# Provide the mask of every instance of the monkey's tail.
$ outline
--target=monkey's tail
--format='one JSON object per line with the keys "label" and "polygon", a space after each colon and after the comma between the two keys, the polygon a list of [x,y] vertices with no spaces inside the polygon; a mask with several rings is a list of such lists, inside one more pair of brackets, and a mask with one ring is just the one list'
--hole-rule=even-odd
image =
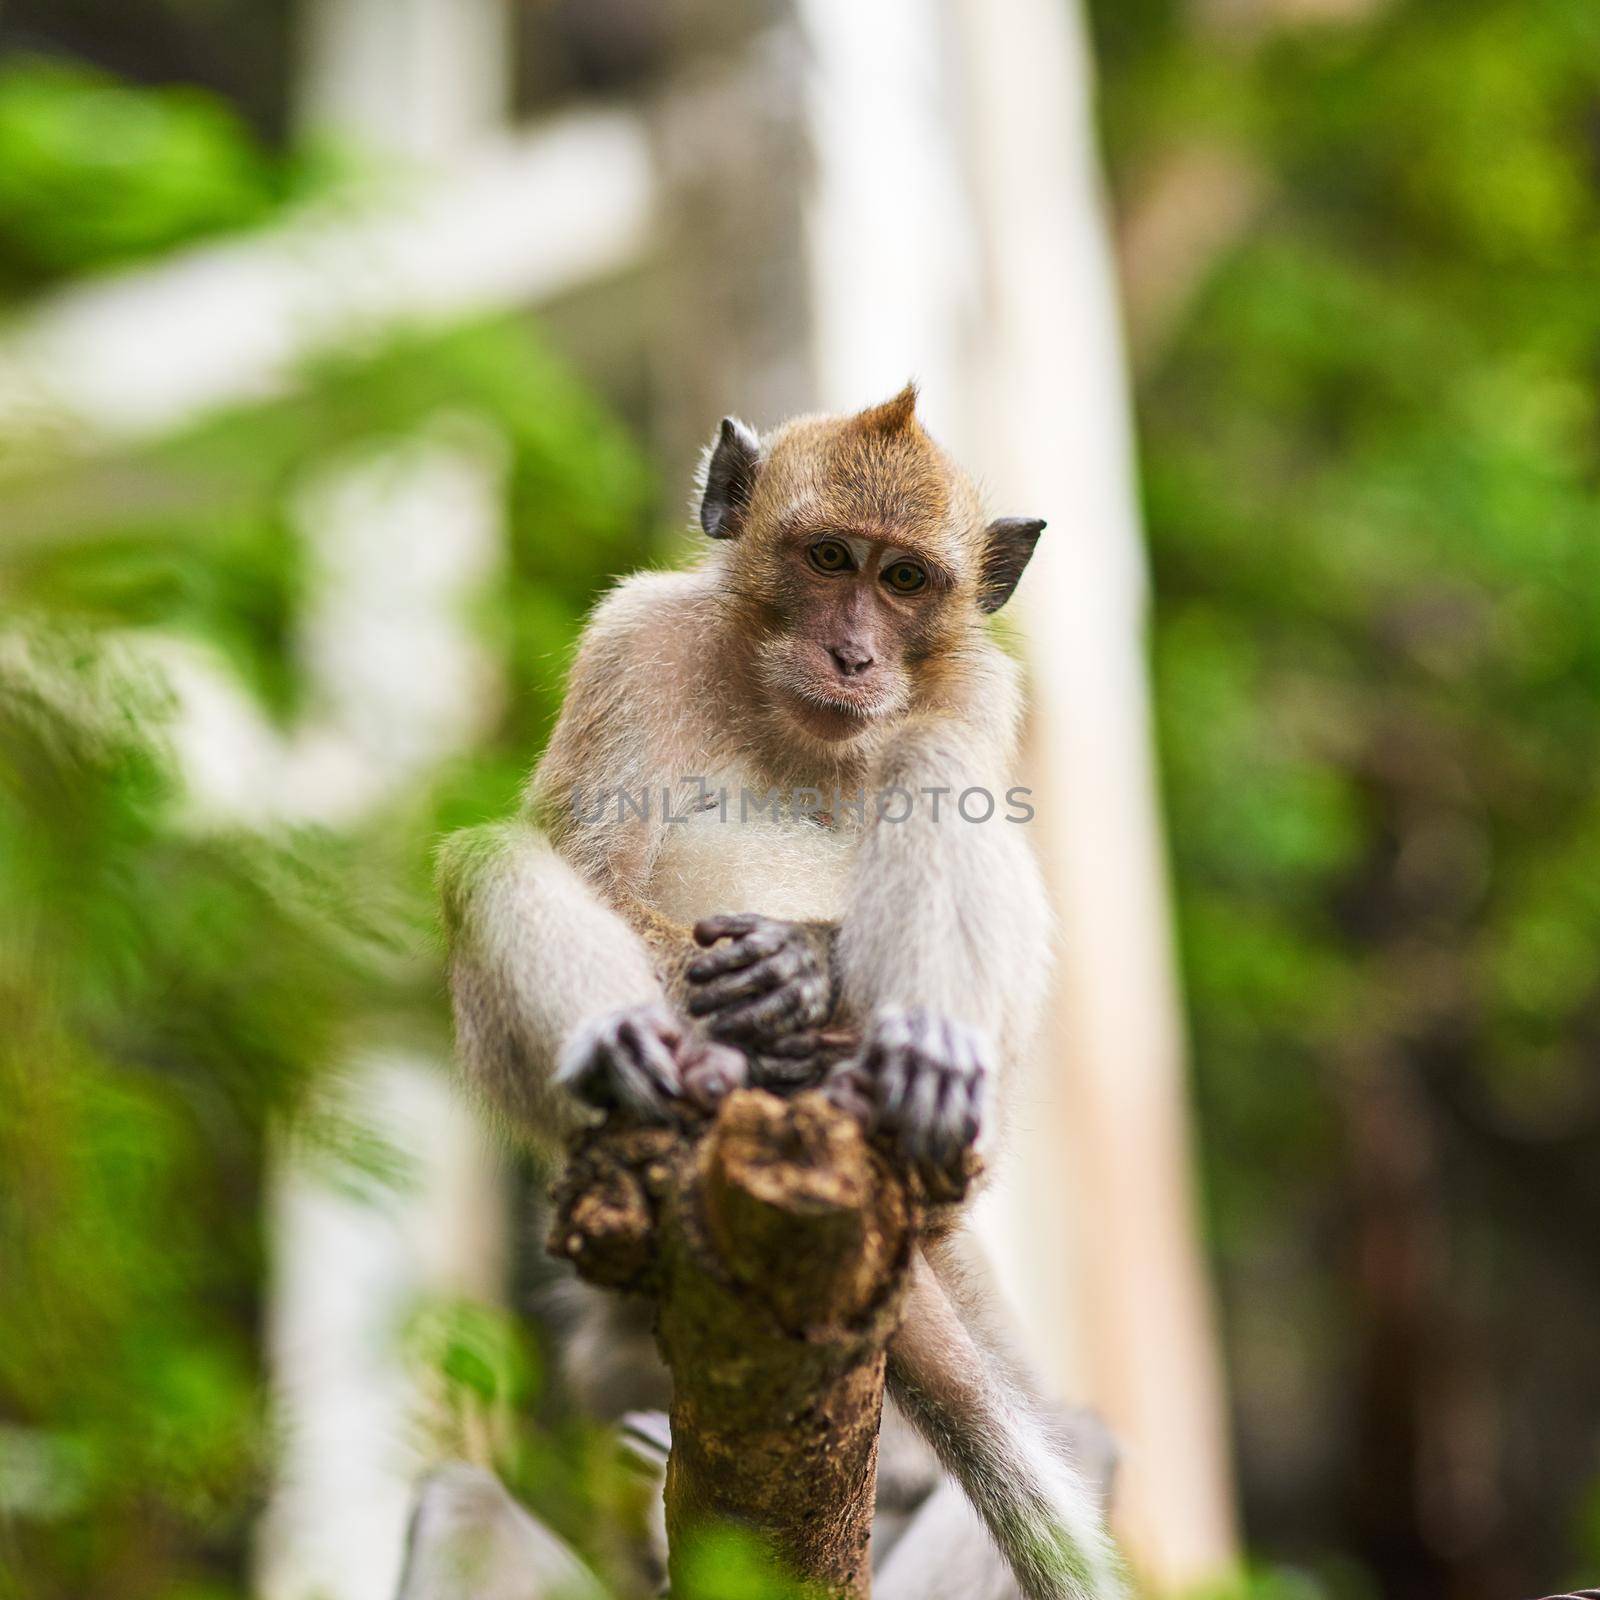
{"label": "monkey's tail", "polygon": [[1096,1493],[1050,1433],[1044,1421],[1001,1370],[1000,1363],[976,1343],[941,1281],[920,1251],[914,1259],[904,1316],[889,1349],[888,1378],[894,1399],[951,1474],[961,1484],[1015,1576],[1026,1600],[1117,1600],[1127,1592],[1122,1569],[1105,1528]]}

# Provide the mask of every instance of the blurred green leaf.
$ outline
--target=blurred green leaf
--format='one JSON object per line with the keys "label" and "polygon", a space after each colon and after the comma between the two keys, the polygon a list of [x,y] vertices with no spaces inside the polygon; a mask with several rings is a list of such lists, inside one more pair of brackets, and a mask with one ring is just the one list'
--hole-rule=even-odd
{"label": "blurred green leaf", "polygon": [[131,88],[74,63],[13,57],[0,64],[0,301],[63,276],[139,259],[199,238],[258,224],[296,188],[294,169],[264,156],[240,119],[209,95],[182,88]]}

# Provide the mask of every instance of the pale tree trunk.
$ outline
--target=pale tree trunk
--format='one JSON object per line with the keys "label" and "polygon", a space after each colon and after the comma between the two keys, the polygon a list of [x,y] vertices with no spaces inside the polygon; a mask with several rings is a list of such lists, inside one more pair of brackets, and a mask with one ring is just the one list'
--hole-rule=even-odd
{"label": "pale tree trunk", "polygon": [[[391,1049],[361,1052],[344,1070],[355,1113],[369,1133],[392,1143],[409,1170],[400,1193],[352,1197],[282,1150],[273,1175],[268,1341],[279,1436],[278,1479],[258,1544],[258,1580],[268,1600],[388,1600],[398,1580],[415,1480],[426,1465],[429,1399],[398,1348],[406,1316],[426,1295],[497,1297],[503,1276],[503,1201],[487,1140],[442,1062]],[[495,695],[469,624],[469,604],[500,558],[502,488],[493,438],[475,437],[414,442],[331,466],[298,507],[321,584],[302,642],[317,704],[331,723],[320,778],[371,805],[474,735]],[[310,51],[302,82],[304,119],[354,139],[372,154],[443,162],[504,119],[509,32],[505,0],[322,0],[305,14]]]}
{"label": "pale tree trunk", "polygon": [[980,353],[981,466],[1006,495],[1006,509],[1053,519],[1021,595],[1034,692],[1030,761],[1039,814],[1038,840],[1062,922],[1058,989],[1039,1097],[1027,1119],[1023,1181],[1013,1191],[1011,1280],[1031,1306],[1035,1346],[1051,1347],[1050,1325],[1062,1309],[1031,1297],[1028,1286],[1058,1274],[1063,1252],[1077,1260],[1073,1288],[1082,1347],[1060,1350],[1063,1379],[1081,1378],[1124,1445],[1115,1519],[1134,1565],[1157,1590],[1174,1591],[1219,1574],[1235,1557],[1223,1390],[1195,1213],[1182,1037],[1153,766],[1144,646],[1146,595],[1118,315],[1095,156],[1086,43],[1077,9],[1058,0],[958,0],[971,146],[986,259],[987,331]]}
{"label": "pale tree trunk", "polygon": [[511,12],[508,0],[302,0],[300,16],[304,46],[298,94],[300,122],[312,133],[347,139],[370,152],[433,162],[503,128],[510,109],[513,64]]}
{"label": "pale tree trunk", "polygon": [[[446,1062],[419,1051],[371,1047],[341,1065],[339,1084],[362,1131],[393,1146],[403,1164],[401,1184],[356,1194],[280,1141],[271,1175],[267,1346],[277,1429],[276,1488],[258,1540],[258,1583],[270,1600],[389,1600],[398,1576],[415,1480],[426,1466],[433,1399],[406,1364],[401,1346],[406,1319],[428,1296],[498,1299],[504,1278],[503,1200],[492,1142],[454,1085]],[[311,556],[312,592],[300,635],[316,722],[293,748],[297,805],[324,821],[349,822],[404,788],[481,731],[496,683],[471,627],[470,605],[498,564],[504,529],[502,471],[492,441],[453,417],[425,436],[335,460],[301,495],[296,508]]]}
{"label": "pale tree trunk", "polygon": [[1160,1589],[1176,1589],[1227,1568],[1235,1550],[1221,1380],[1194,1212],[1182,1044],[1151,751],[1144,646],[1146,587],[1136,505],[1124,363],[1090,115],[1090,71],[1078,13],[1068,0],[890,0],[867,8],[844,0],[795,0],[810,63],[808,102],[816,168],[807,204],[816,403],[827,410],[866,405],[919,376],[929,426],[981,470],[1000,510],[1052,519],[1020,602],[1036,693],[1030,759],[1039,810],[1036,834],[1061,920],[1060,979],[1047,1052],[1020,1108],[1021,1138],[1008,1175],[978,1206],[978,1223],[1033,1353],[1062,1393],[1103,1407],[1124,1445],[1116,1518],[1134,1564]]}

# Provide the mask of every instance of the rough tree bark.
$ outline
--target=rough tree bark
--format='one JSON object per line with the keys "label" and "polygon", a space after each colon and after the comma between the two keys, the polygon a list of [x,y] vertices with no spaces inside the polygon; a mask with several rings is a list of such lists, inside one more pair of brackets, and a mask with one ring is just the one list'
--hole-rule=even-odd
{"label": "rough tree bark", "polygon": [[657,1337],[673,1381],[672,1446],[666,1485],[667,1524],[675,1579],[687,1535],[710,1524],[733,1522],[754,1531],[793,1576],[835,1600],[865,1600],[870,1591],[869,1549],[887,1342],[895,1326],[920,1217],[919,1201],[851,1115],[814,1091],[791,1100],[744,1088],[727,1097],[713,1120],[685,1130],[607,1124],[581,1137],[556,1188],[550,1247],[590,1282],[657,1298]]}

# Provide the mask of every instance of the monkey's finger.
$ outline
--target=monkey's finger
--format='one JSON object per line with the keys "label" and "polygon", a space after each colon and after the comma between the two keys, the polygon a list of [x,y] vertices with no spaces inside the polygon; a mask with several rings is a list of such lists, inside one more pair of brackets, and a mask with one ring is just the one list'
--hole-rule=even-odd
{"label": "monkey's finger", "polygon": [[984,1108],[984,1083],[981,1077],[970,1081],[961,1097],[962,1111],[958,1142],[958,1153],[963,1153],[975,1145],[982,1128]]}
{"label": "monkey's finger", "polygon": [[966,1030],[954,1029],[953,1058],[958,1071],[948,1110],[949,1161],[958,1163],[962,1154],[974,1144],[982,1125],[987,1099],[989,1076],[984,1057],[985,1053],[978,1039]]}
{"label": "monkey's finger", "polygon": [[780,953],[792,944],[784,924],[768,923],[747,934],[730,936],[727,942],[694,962],[686,972],[692,981],[705,981],[729,971],[739,970],[754,962]]}
{"label": "monkey's finger", "polygon": [[792,1060],[806,1060],[829,1049],[829,1042],[824,1034],[816,1030],[803,1030],[787,1034],[771,1043],[763,1053],[767,1055]]}
{"label": "monkey's finger", "polygon": [[598,1047],[578,1088],[582,1098],[602,1110],[623,1109],[643,1118],[659,1119],[668,1113],[667,1099],[649,1071],[642,1066],[631,1046],[622,1042],[619,1029]]}
{"label": "monkey's finger", "polygon": [[656,1029],[628,1019],[618,1029],[621,1056],[641,1072],[655,1091],[670,1098],[678,1094],[679,1076],[672,1046]]}
{"label": "monkey's finger", "polygon": [[958,1075],[952,1080],[947,1098],[941,1107],[939,1142],[943,1159],[952,1162],[959,1160],[962,1153],[975,1139],[978,1123],[975,1094],[975,1079],[966,1075]]}
{"label": "monkey's finger", "polygon": [[875,1031],[867,1034],[862,1041],[858,1061],[854,1064],[862,1077],[874,1082],[882,1069],[885,1047]]}
{"label": "monkey's finger", "polygon": [[765,994],[797,977],[803,964],[800,955],[791,949],[782,951],[742,970],[705,983],[690,996],[687,1004],[690,1015],[703,1016],[744,999]]}
{"label": "monkey's finger", "polygon": [[866,1059],[871,1080],[875,1086],[881,1121],[897,1127],[903,1114],[906,1099],[912,1085],[913,1070],[910,1052],[902,1047],[886,1047],[879,1045],[868,1052]]}
{"label": "monkey's finger", "polygon": [[609,1057],[604,1051],[595,1050],[583,1055],[573,1055],[566,1058],[557,1080],[566,1085],[580,1101],[602,1111],[611,1109],[617,1102],[618,1096]]}
{"label": "monkey's finger", "polygon": [[622,1108],[641,1117],[653,1119],[661,1117],[665,1112],[667,1100],[653,1080],[626,1052],[619,1050],[608,1059],[606,1074],[606,1093],[609,1104]]}
{"label": "monkey's finger", "polygon": [[800,1012],[802,1000],[794,984],[786,984],[768,994],[714,1013],[707,1021],[708,1031],[715,1037],[724,1041],[760,1044],[779,1036]]}
{"label": "monkey's finger", "polygon": [[787,1030],[797,1012],[797,1007],[788,986],[714,1013],[706,1019],[707,1032],[721,1041],[763,1051]]}
{"label": "monkey's finger", "polygon": [[703,983],[727,973],[740,970],[763,958],[762,952],[745,938],[731,938],[728,942],[719,946],[709,954],[698,958],[687,967],[685,976],[692,982]]}
{"label": "monkey's finger", "polygon": [[910,1047],[912,1042],[907,1013],[896,1010],[884,1010],[876,1017],[867,1036],[862,1055],[862,1068],[874,1082],[880,1079],[894,1066],[898,1071],[898,1060]]}
{"label": "monkey's finger", "polygon": [[910,1160],[940,1159],[943,1140],[941,1110],[949,1090],[949,1074],[940,1067],[924,1058],[917,1063],[911,1074],[900,1116],[900,1128],[897,1144],[903,1158]]}
{"label": "monkey's finger", "polygon": [[965,1094],[963,1079],[958,1073],[947,1068],[942,1068],[935,1075],[939,1081],[927,1104],[928,1114],[924,1127],[924,1149],[932,1159],[943,1162],[952,1158],[958,1151],[959,1131]]}
{"label": "monkey's finger", "polygon": [[664,1002],[656,1001],[632,1008],[616,1015],[617,1030],[619,1035],[624,1028],[649,1032],[661,1040],[670,1051],[675,1051],[684,1043],[685,1029],[681,1021]]}
{"label": "monkey's finger", "polygon": [[853,1067],[839,1067],[832,1072],[823,1085],[823,1091],[831,1102],[854,1117],[869,1130],[876,1122],[877,1110],[867,1081],[860,1071]]}
{"label": "monkey's finger", "polygon": [[700,920],[693,927],[693,938],[703,946],[709,946],[724,938],[737,938],[754,932],[761,923],[768,920],[755,914],[720,914]]}
{"label": "monkey's finger", "polygon": [[982,1038],[969,1030],[957,1029],[957,1043],[955,1058],[964,1075],[965,1097],[975,1117],[981,1122],[987,1103],[991,1079],[989,1068],[989,1052]]}
{"label": "monkey's finger", "polygon": [[958,1075],[951,1079],[947,1095],[941,1104],[935,1141],[937,1159],[953,1167],[974,1141],[978,1126],[977,1102],[975,1096],[977,1081],[970,1076]]}
{"label": "monkey's finger", "polygon": [[935,1061],[940,1082],[938,1094],[927,1126],[928,1150],[933,1159],[945,1162],[954,1156],[960,1121],[960,1103],[964,1098],[964,1081],[976,1068],[976,1061],[971,1059],[965,1032],[948,1019],[937,1018],[931,1030],[935,1041]]}
{"label": "monkey's finger", "polygon": [[778,1055],[764,1050],[755,1056],[752,1068],[752,1078],[758,1085],[788,1091],[820,1082],[824,1069],[816,1059]]}

